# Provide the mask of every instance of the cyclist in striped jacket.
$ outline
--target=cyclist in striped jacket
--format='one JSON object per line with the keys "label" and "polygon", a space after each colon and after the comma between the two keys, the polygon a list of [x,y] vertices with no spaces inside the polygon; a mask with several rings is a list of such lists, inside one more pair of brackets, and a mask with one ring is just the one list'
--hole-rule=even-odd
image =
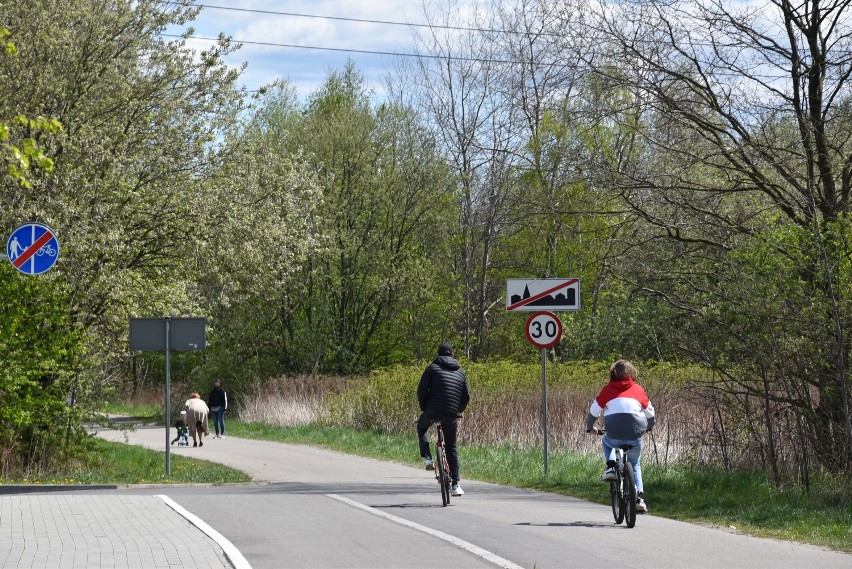
{"label": "cyclist in striped jacket", "polygon": [[632,449],[627,452],[627,456],[633,467],[636,487],[638,495],[637,512],[648,512],[644,497],[640,458],[643,443],[642,436],[645,432],[650,432],[656,422],[654,409],[644,389],[636,382],[638,375],[636,368],[627,360],[618,360],[610,367],[608,384],[604,386],[591,405],[586,422],[587,433],[598,433],[594,425],[598,418],[603,414],[606,433],[602,438],[603,452],[608,465],[601,477],[602,481],[615,480],[614,466],[615,462],[614,449],[624,445],[633,445]]}

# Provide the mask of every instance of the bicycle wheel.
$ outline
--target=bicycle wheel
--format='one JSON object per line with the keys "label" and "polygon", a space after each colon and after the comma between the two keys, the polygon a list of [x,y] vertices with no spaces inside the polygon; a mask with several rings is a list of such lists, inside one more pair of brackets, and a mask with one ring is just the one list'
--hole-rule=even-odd
{"label": "bicycle wheel", "polygon": [[449,474],[446,467],[446,459],[444,449],[441,447],[437,447],[436,457],[437,459],[436,468],[438,472],[438,481],[441,489],[442,503],[445,508],[450,502],[450,489]]}
{"label": "bicycle wheel", "polygon": [[636,521],[637,492],[635,484],[634,471],[631,463],[626,462],[624,466],[624,475],[625,481],[624,488],[625,490],[624,495],[626,524],[628,528],[634,528]]}
{"label": "bicycle wheel", "polygon": [[610,482],[611,504],[613,516],[616,524],[620,524],[624,518],[624,512],[622,494],[623,496],[621,475],[616,468],[616,473],[617,479]]}

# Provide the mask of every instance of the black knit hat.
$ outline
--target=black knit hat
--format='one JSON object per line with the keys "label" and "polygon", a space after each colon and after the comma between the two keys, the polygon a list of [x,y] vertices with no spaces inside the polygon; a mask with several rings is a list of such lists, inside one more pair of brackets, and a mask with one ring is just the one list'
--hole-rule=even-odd
{"label": "black knit hat", "polygon": [[441,343],[438,349],[438,356],[454,356],[453,347],[449,343]]}

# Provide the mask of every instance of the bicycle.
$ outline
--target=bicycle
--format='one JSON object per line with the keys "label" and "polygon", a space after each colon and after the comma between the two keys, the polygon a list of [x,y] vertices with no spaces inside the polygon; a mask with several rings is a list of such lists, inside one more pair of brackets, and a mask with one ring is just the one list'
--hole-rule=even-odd
{"label": "bicycle", "polygon": [[434,463],[435,467],[434,471],[436,479],[439,483],[441,491],[442,503],[444,507],[450,505],[452,480],[448,461],[444,444],[444,438],[443,429],[441,423],[437,421],[436,459]]}
{"label": "bicycle", "polygon": [[[628,528],[633,528],[636,522],[637,490],[635,484],[634,471],[632,465],[627,458],[627,451],[633,448],[632,445],[623,445],[614,449],[616,457],[616,464],[614,468],[616,480],[610,480],[610,493],[613,516],[616,524],[625,521]],[[597,434],[603,436],[607,432],[603,429],[597,429]]]}

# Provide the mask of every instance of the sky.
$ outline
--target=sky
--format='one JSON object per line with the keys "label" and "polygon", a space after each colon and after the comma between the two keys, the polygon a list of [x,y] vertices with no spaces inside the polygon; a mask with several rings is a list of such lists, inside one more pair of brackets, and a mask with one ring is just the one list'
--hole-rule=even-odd
{"label": "sky", "polygon": [[[381,95],[384,91],[383,75],[391,66],[392,57],[386,54],[411,53],[412,26],[392,23],[424,24],[425,20],[421,0],[196,0],[195,4],[205,6],[198,18],[190,24],[195,30],[193,36],[199,38],[214,38],[221,32],[243,43],[243,47],[226,60],[228,64],[238,66],[245,61],[249,64],[240,81],[251,91],[276,79],[286,79],[295,87],[301,99],[306,97],[322,84],[331,70],[341,70],[350,58],[364,75],[368,86]],[[213,42],[201,39],[188,40],[189,47],[202,51]]]}

